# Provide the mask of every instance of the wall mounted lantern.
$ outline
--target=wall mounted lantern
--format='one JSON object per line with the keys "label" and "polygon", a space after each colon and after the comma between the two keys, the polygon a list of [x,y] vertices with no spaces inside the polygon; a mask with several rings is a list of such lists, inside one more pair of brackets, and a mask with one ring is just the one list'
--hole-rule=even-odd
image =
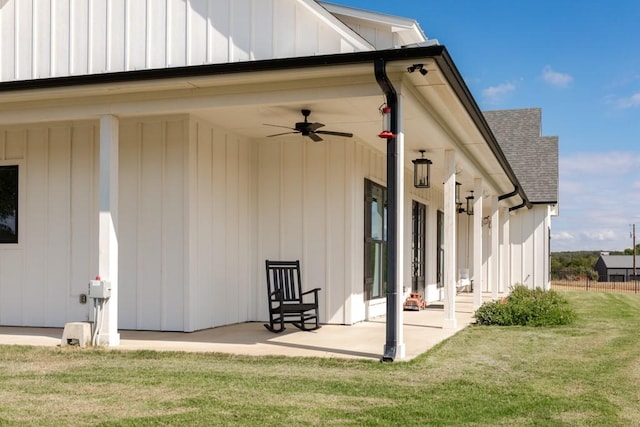
{"label": "wall mounted lantern", "polygon": [[419,188],[430,188],[430,169],[432,161],[424,157],[425,150],[418,150],[421,154],[421,158],[416,159],[412,161],[414,165],[414,187]]}
{"label": "wall mounted lantern", "polygon": [[473,190],[471,190],[469,195],[465,197],[466,203],[466,207],[464,207],[460,197],[460,192],[461,184],[456,181],[455,193],[455,197],[456,209],[457,213],[466,213],[470,216],[474,214],[473,207],[473,203],[474,199]]}
{"label": "wall mounted lantern", "polygon": [[466,211],[467,215],[471,216],[474,214],[473,205],[474,201],[473,190],[471,190],[470,193],[470,195],[466,197]]}
{"label": "wall mounted lantern", "polygon": [[456,181],[455,186],[455,197],[456,211],[459,213],[463,212],[462,207],[462,203],[460,197],[460,188],[462,184]]}

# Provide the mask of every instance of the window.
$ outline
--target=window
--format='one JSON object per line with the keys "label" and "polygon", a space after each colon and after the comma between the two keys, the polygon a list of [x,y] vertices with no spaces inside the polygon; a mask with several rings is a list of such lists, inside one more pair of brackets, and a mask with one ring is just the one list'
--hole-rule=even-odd
{"label": "window", "polygon": [[418,292],[425,296],[425,282],[426,270],[425,266],[426,258],[426,206],[414,200],[412,203],[412,292]]}
{"label": "window", "polygon": [[443,288],[444,286],[443,276],[444,270],[444,214],[442,211],[438,211],[437,214],[437,267],[437,288]]}
{"label": "window", "polygon": [[13,244],[18,243],[18,165],[12,165],[10,166],[0,166],[0,244]]}
{"label": "window", "polygon": [[387,247],[387,189],[369,180],[365,180],[365,227],[364,234],[365,238],[364,257],[364,292],[366,300],[385,297],[386,295],[386,277],[387,271],[386,267]]}

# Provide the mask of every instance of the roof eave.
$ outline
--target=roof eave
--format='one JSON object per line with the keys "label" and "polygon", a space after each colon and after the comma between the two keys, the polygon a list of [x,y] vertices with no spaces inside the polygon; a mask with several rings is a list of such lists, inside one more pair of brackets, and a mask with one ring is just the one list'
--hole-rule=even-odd
{"label": "roof eave", "polygon": [[98,74],[57,77],[41,79],[4,82],[0,83],[0,93],[5,92],[60,88],[70,86],[111,84],[116,83],[130,83],[148,80],[154,80],[249,73],[327,66],[362,64],[382,59],[388,62],[404,60],[413,60],[431,58],[435,60],[454,92],[473,121],[507,176],[528,208],[532,206],[519,181],[512,169],[478,106],[444,45],[431,45],[418,47],[312,56],[261,60],[232,63],[210,64],[157,69],[137,70]]}

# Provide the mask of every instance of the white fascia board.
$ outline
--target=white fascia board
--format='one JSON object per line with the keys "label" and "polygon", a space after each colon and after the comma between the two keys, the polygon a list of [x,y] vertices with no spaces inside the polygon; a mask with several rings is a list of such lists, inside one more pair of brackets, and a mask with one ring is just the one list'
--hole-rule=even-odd
{"label": "white fascia board", "polygon": [[389,26],[393,33],[408,33],[402,38],[408,40],[407,44],[424,42],[428,39],[417,21],[413,19],[391,15],[355,8],[320,1],[319,4],[332,14],[342,15],[364,20],[384,25]]}
{"label": "white fascia board", "polygon": [[373,46],[361,36],[343,23],[329,11],[314,0],[299,0],[300,4],[306,7],[317,16],[331,27],[334,28],[337,32],[361,51],[372,51],[376,49]]}

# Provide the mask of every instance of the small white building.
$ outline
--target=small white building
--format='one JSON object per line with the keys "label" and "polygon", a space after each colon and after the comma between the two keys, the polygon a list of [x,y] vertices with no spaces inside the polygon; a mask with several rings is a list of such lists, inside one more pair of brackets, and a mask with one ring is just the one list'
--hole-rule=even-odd
{"label": "small white building", "polygon": [[[480,305],[483,290],[496,297],[517,282],[548,288],[550,219],[557,206],[557,142],[546,146],[556,174],[547,184],[554,200],[533,199],[515,159],[530,154],[506,151],[509,142],[493,132],[444,46],[426,37],[416,21],[312,0],[79,0],[24,1],[4,0],[0,7],[0,325],[60,327],[68,322],[90,320],[91,304],[82,302],[90,279],[99,276],[113,285],[100,343],[118,345],[118,329],[189,331],[267,318],[264,259],[301,259],[304,286],[321,288],[321,322],[347,325],[385,314],[399,331],[392,357],[403,357],[401,296],[409,288],[423,293],[428,301],[445,300],[445,327],[455,327],[455,286],[461,271],[468,271],[474,282],[475,302]],[[413,162],[421,152],[432,161],[430,189],[413,187]],[[381,105],[393,106],[388,123],[396,138],[382,139]],[[308,122],[325,124],[316,135],[302,136],[303,110],[310,110]],[[386,284],[395,298],[389,308]],[[466,215],[466,196],[475,213]],[[463,204],[456,205],[456,188]]]}

